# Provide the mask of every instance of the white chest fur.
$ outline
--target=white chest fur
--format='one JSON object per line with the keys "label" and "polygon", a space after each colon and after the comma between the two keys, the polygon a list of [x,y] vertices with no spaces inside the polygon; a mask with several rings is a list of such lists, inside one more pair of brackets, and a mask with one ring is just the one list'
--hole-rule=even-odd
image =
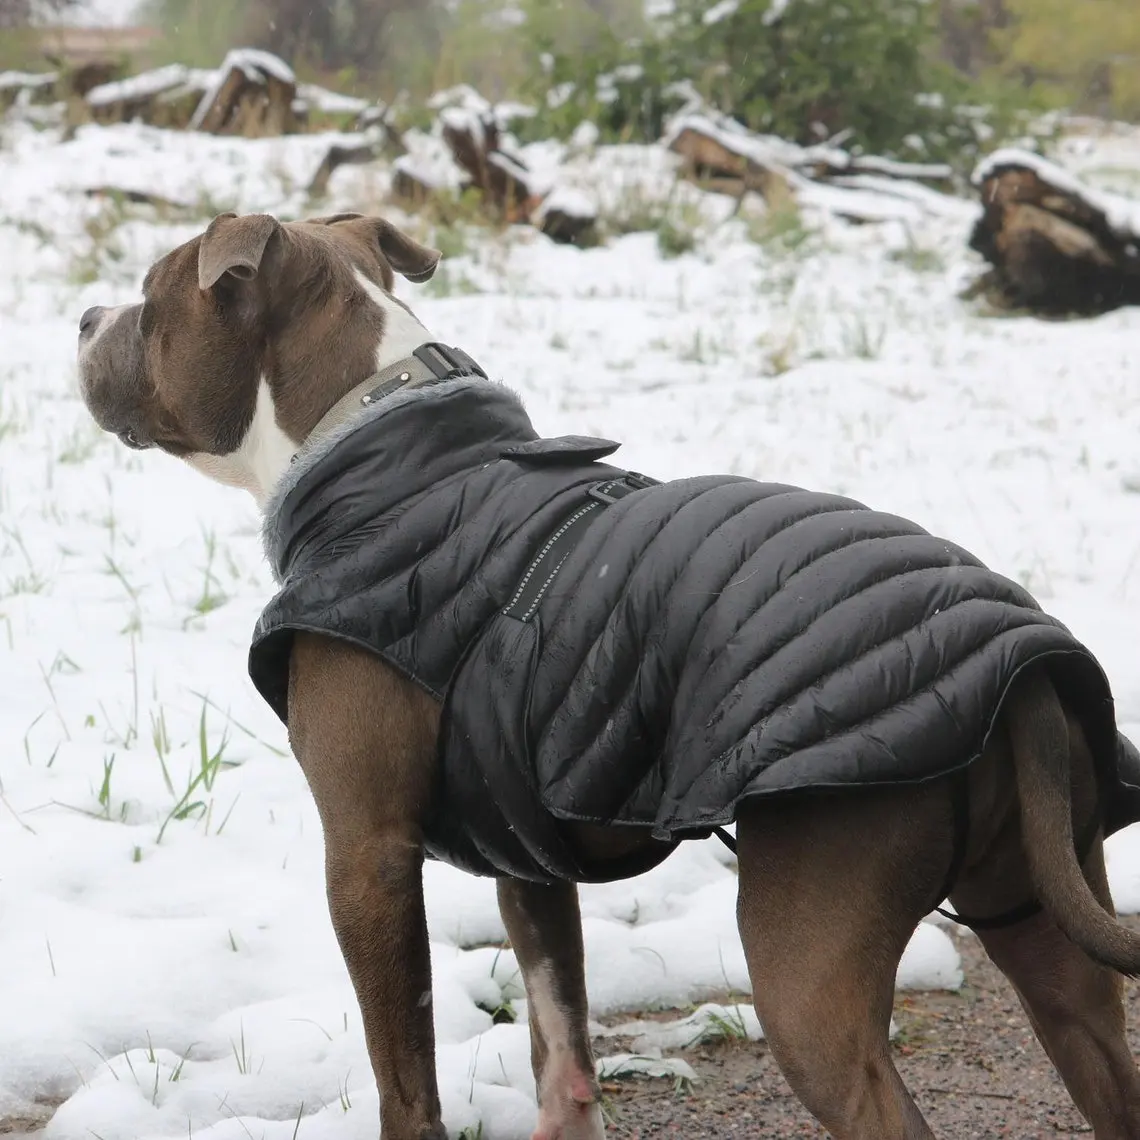
{"label": "white chest fur", "polygon": [[299,445],[298,441],[292,440],[278,424],[275,405],[268,382],[263,376],[259,382],[254,414],[249,427],[238,449],[224,456],[196,453],[185,457],[191,467],[217,482],[244,489],[253,494],[259,505],[263,506],[274,486],[287,468]]}

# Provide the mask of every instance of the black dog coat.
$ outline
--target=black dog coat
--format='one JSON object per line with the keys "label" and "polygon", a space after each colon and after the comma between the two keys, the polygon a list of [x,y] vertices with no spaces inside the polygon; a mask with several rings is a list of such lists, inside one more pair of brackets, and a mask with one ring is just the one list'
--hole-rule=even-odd
{"label": "black dog coat", "polygon": [[[664,859],[675,842],[734,820],[738,803],[750,796],[924,781],[961,769],[981,754],[1009,685],[1022,668],[1047,659],[1054,682],[1085,727],[1103,782],[1109,832],[1140,818],[1140,754],[1117,732],[1109,685],[1094,657],[1020,586],[982,566],[971,554],[905,520],[842,497],[733,477],[689,478],[638,488],[616,501],[605,490],[627,473],[599,462],[619,445],[590,438],[539,439],[518,399],[497,384],[453,381],[385,399],[298,467],[270,509],[265,545],[281,589],[259,619],[249,660],[252,681],[283,721],[287,716],[288,663],[294,630],[323,632],[368,649],[443,702],[438,795],[425,835],[430,855],[473,872],[541,880],[614,878]],[[579,863],[561,836],[558,819],[647,826],[662,843],[649,859],[600,873]]]}

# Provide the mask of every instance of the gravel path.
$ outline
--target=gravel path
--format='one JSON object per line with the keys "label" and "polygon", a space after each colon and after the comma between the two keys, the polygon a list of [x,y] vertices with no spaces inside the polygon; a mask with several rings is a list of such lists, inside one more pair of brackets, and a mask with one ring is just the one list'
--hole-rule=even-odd
{"label": "gravel path", "polygon": [[[957,937],[967,983],[959,994],[935,992],[900,994],[894,1010],[900,1033],[894,1047],[898,1068],[936,1134],[949,1140],[1004,1137],[1029,1140],[1092,1136],[1030,1029],[1024,1013],[1007,981],[989,962],[973,935]],[[690,1091],[676,1092],[671,1081],[631,1079],[606,1086],[610,1124],[606,1135],[625,1140],[676,1137],[712,1139],[748,1137],[757,1140],[827,1136],[795,1099],[763,1044],[728,1040],[687,1050],[683,1054],[701,1079]],[[1131,1046],[1140,1056],[1140,984],[1126,984]],[[1140,931],[1140,918],[1127,918],[1126,925]]]}

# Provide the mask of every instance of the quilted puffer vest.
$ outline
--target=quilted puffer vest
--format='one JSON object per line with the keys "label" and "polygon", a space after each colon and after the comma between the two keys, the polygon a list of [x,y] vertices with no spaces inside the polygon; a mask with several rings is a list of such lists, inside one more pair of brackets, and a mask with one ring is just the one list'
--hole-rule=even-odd
{"label": "quilted puffer vest", "polygon": [[[252,680],[283,721],[287,719],[288,655],[295,630],[322,632],[369,649],[442,702],[438,796],[426,835],[428,854],[478,874],[507,874],[543,881],[613,878],[665,858],[676,842],[733,821],[741,799],[791,791],[921,781],[960,769],[980,755],[1014,675],[1042,658],[1084,725],[1109,790],[1109,831],[1140,818],[1140,755],[1116,730],[1109,686],[1094,657],[1016,583],[988,570],[969,553],[907,521],[843,497],[723,475],[656,483],[601,462],[618,444],[585,437],[539,438],[518,400],[497,384],[466,379],[383,400],[298,470],[274,505],[266,532],[267,552],[281,587],[256,626],[249,664]],[[652,828],[660,849],[636,868],[584,867],[563,837],[565,819]]]}

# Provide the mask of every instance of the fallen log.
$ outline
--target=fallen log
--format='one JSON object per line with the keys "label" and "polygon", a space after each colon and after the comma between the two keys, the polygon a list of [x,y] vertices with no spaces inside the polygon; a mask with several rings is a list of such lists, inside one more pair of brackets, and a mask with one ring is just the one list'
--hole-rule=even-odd
{"label": "fallen log", "polygon": [[677,119],[664,140],[667,148],[682,158],[682,175],[707,189],[740,198],[749,192],[759,193],[766,201],[786,195],[790,175],[803,161],[804,149],[776,138],[754,135],[730,120],[716,122],[704,115],[690,115]]}
{"label": "fallen log", "polygon": [[1055,164],[1029,152],[1005,148],[988,157],[972,176],[981,196],[982,212],[968,242],[993,267],[980,284],[996,303],[1053,314],[1068,313],[1091,314],[1140,303],[1140,202],[1090,188]]}
{"label": "fallen log", "polygon": [[312,84],[302,84],[297,87],[297,112],[309,128],[322,128],[349,131],[371,107],[366,99],[346,95]]}
{"label": "fallen log", "polygon": [[59,72],[34,73],[15,71],[0,72],[0,111],[4,111],[15,105],[50,102],[54,97],[59,78]]}
{"label": "fallen log", "polygon": [[307,188],[307,194],[312,197],[318,197],[326,192],[330,178],[334,171],[343,165],[359,165],[374,161],[378,156],[378,148],[368,143],[355,146],[331,145],[322,161],[317,168]]}
{"label": "fallen log", "polygon": [[912,164],[868,156],[854,156],[833,145],[804,146],[773,136],[754,134],[729,118],[702,114],[685,114],[675,119],[664,141],[667,148],[681,158],[681,174],[707,191],[725,194],[737,198],[737,210],[748,193],[758,193],[771,209],[785,209],[790,203],[799,208],[812,209],[858,224],[892,221],[917,224],[928,214],[960,213],[961,202],[935,188],[951,184],[951,168],[938,164]]}
{"label": "fallen log", "polygon": [[280,59],[268,52],[252,49],[238,49],[228,53],[218,71],[216,80],[202,97],[188,125],[189,129],[210,133],[253,137],[279,135],[295,131],[299,124],[296,80],[291,68]]}
{"label": "fallen log", "polygon": [[187,212],[193,209],[192,203],[175,200],[153,192],[124,187],[119,187],[108,185],[101,185],[86,188],[83,193],[88,197],[129,203],[135,205],[148,205],[160,210],[174,213]]}
{"label": "fallen log", "polygon": [[596,205],[582,192],[572,188],[562,187],[553,190],[545,197],[534,212],[534,220],[544,234],[557,243],[584,247],[596,244],[598,213]]}
{"label": "fallen log", "polygon": [[97,86],[88,92],[85,99],[92,121],[105,124],[138,121],[154,126],[185,130],[204,96],[216,81],[216,73],[175,64],[142,73],[126,79]]}

